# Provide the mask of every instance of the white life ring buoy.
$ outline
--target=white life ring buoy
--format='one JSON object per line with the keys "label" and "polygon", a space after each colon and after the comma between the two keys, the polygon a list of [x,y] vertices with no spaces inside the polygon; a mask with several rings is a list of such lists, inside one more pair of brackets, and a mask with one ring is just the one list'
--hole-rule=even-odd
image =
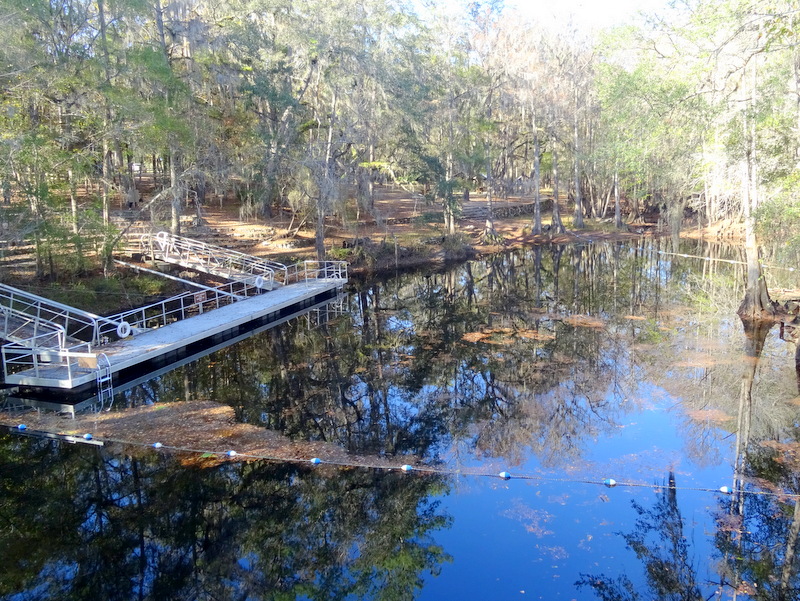
{"label": "white life ring buoy", "polygon": [[263,277],[264,276],[258,275],[255,279],[255,286],[260,289],[263,289],[265,286],[265,281]]}
{"label": "white life ring buoy", "polygon": [[118,324],[116,331],[117,335],[121,338],[125,338],[130,336],[132,329],[129,323],[123,321]]}
{"label": "white life ring buoy", "polygon": [[168,244],[168,233],[164,231],[160,231],[155,237],[162,251],[164,251]]}

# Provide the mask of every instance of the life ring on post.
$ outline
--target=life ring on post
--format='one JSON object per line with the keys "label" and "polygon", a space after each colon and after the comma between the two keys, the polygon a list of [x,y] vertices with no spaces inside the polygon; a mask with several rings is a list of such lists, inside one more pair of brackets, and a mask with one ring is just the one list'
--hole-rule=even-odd
{"label": "life ring on post", "polygon": [[168,243],[168,235],[166,231],[162,231],[157,233],[155,237],[159,245],[161,250],[164,251],[166,250]]}
{"label": "life ring on post", "polygon": [[262,275],[257,275],[254,282],[257,288],[262,289],[265,287],[265,281]]}
{"label": "life ring on post", "polygon": [[116,329],[117,335],[121,338],[125,338],[131,335],[132,329],[129,323],[123,321],[119,323]]}

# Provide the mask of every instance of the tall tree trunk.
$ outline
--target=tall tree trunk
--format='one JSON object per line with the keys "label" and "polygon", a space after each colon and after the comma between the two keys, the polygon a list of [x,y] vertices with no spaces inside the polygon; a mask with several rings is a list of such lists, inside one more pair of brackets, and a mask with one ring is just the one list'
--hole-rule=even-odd
{"label": "tall tree trunk", "polygon": [[333,159],[333,131],[336,123],[338,104],[338,92],[334,89],[324,160],[317,198],[316,215],[315,247],[318,261],[324,261],[326,257],[325,244],[325,218],[331,204],[335,182],[335,167]]}
{"label": "tall tree trunk", "polygon": [[619,176],[618,171],[615,170],[614,177],[614,191],[615,213],[615,227],[622,228],[621,209],[619,190]]}
{"label": "tall tree trunk", "polygon": [[745,220],[745,251],[747,275],[747,282],[745,295],[737,311],[742,320],[752,322],[771,319],[775,314],[776,308],[770,297],[763,274],[759,258],[759,251],[755,231],[754,220],[752,216],[748,216]]}
{"label": "tall tree trunk", "polygon": [[574,190],[575,196],[574,223],[574,227],[581,229],[584,228],[583,213],[583,203],[581,191],[580,172],[580,158],[578,106],[578,87],[576,82],[574,92],[574,103],[573,124],[574,146],[575,151],[574,162]]}
{"label": "tall tree trunk", "polygon": [[181,229],[180,218],[182,211],[185,195],[182,182],[178,172],[180,159],[179,152],[176,145],[171,144],[169,161],[170,167],[170,183],[172,199],[171,200],[171,221],[170,230],[173,235],[181,235]]}
{"label": "tall tree trunk", "polygon": [[552,226],[551,227],[552,231],[560,234],[565,232],[565,230],[560,216],[559,201],[559,188],[558,165],[558,156],[554,135],[552,138],[552,146],[553,164],[552,168],[553,186]]}
{"label": "tall tree trunk", "polygon": [[534,234],[541,234],[542,230],[541,213],[540,169],[541,163],[540,144],[536,119],[536,114],[534,109],[532,112],[532,127],[534,139],[533,175],[534,197]]}
{"label": "tall tree trunk", "polygon": [[68,171],[68,177],[70,193],[70,203],[72,219],[72,231],[74,238],[78,271],[83,272],[85,263],[83,249],[82,239],[79,233],[79,225],[76,186],[73,170],[70,168]]}

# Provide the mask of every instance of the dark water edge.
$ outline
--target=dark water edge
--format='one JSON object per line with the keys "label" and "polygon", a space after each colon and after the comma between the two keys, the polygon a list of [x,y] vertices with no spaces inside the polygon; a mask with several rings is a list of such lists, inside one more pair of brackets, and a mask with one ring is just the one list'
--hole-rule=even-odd
{"label": "dark water edge", "polygon": [[736,260],[736,248],[672,247],[667,240],[634,244],[542,248],[466,263],[441,272],[413,273],[352,286],[344,314],[320,321],[294,320],[118,393],[112,410],[173,400],[211,399],[232,406],[237,420],[275,430],[300,441],[335,442],[354,456],[405,458],[442,471],[436,475],[265,461],[200,467],[183,457],[137,448],[92,448],[0,435],[1,599],[287,599],[504,599],[511,598],[618,599],[797,598],[797,469],[798,388],[794,370],[794,346],[768,330],[761,345],[747,338],[734,313],[743,280],[737,264],[674,256],[675,252]]}

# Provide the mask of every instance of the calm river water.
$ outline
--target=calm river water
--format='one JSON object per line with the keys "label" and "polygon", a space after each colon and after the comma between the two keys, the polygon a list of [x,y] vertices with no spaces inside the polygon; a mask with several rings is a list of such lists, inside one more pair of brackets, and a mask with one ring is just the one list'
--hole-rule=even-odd
{"label": "calm river water", "polygon": [[[232,406],[238,420],[280,432],[301,443],[325,441],[346,449],[355,467],[312,466],[307,462],[231,462],[204,468],[182,456],[150,450],[100,449],[0,434],[0,599],[217,599],[429,599],[798,599],[800,588],[796,550],[800,521],[800,467],[798,382],[794,343],[783,340],[778,327],[747,333],[734,313],[742,295],[743,265],[674,255],[678,252],[738,260],[738,253],[694,244],[677,248],[664,241],[540,248],[460,265],[442,273],[402,274],[389,280],[352,285],[341,314],[314,321],[302,318],[256,335],[118,395],[114,408],[177,400],[211,400]],[[410,473],[359,467],[379,458],[397,458],[418,468]]]}

